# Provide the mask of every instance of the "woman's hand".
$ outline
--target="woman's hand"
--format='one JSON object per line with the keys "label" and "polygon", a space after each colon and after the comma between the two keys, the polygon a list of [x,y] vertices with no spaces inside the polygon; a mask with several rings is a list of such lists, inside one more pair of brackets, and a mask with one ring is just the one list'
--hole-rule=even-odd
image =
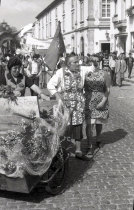
{"label": "woman's hand", "polygon": [[20,97],[21,95],[20,91],[15,90],[14,92],[13,90],[13,92],[16,97]]}
{"label": "woman's hand", "polygon": [[50,97],[45,95],[46,94],[41,93],[40,96],[43,100],[50,101]]}
{"label": "woman's hand", "polygon": [[106,100],[102,100],[97,106],[96,109],[98,109],[98,110],[103,108],[106,102]]}

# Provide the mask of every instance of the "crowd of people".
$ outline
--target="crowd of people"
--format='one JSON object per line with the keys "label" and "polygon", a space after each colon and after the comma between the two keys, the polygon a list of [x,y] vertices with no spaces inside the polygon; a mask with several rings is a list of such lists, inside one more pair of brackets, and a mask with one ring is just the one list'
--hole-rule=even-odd
{"label": "crowd of people", "polygon": [[6,85],[11,87],[14,90],[14,94],[17,96],[24,96],[25,94],[26,87],[30,88],[31,96],[35,96],[39,95],[40,97],[44,99],[49,100],[49,97],[45,96],[45,95],[41,89],[43,88],[44,83],[41,84],[41,88],[39,82],[42,81],[43,76],[43,69],[44,67],[43,62],[40,55],[36,54],[35,53],[32,57],[28,56],[24,56],[20,54],[18,55],[10,55],[8,54],[3,56],[1,54],[0,59],[0,86],[2,85]]}
{"label": "crowd of people", "polygon": [[[123,52],[118,57],[116,52],[110,53],[100,53],[84,56],[83,54],[79,56],[72,52],[72,53],[60,58],[55,71],[49,81],[46,83],[46,65],[43,57],[38,54],[33,54],[32,56],[14,55],[0,55],[0,85],[7,85],[13,87],[15,96],[24,96],[25,94],[26,87],[30,88],[31,96],[37,96],[37,95],[46,100],[50,99],[43,93],[42,89],[47,87],[50,95],[55,97],[57,101],[63,105],[69,111],[70,119],[64,136],[69,136],[73,139],[75,139],[76,147],[75,155],[77,158],[88,159],[94,155],[95,148],[99,146],[99,137],[102,131],[103,124],[107,123],[109,115],[109,104],[108,99],[110,92],[110,85],[121,87],[124,79],[124,74],[128,69],[128,78],[131,78],[131,76],[134,60],[130,52],[128,59]],[[81,146],[81,140],[86,137],[88,141],[88,149],[86,155],[82,153]],[[95,126],[96,132],[96,141],[93,143],[93,130]],[[83,136],[85,128],[85,137]]]}

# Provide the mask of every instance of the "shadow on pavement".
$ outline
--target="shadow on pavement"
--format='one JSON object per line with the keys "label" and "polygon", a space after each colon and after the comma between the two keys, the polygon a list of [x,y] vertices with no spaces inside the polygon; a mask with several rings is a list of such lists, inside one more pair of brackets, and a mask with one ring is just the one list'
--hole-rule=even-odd
{"label": "shadow on pavement", "polygon": [[84,176],[86,173],[86,171],[90,169],[90,167],[91,169],[94,162],[94,161],[92,158],[90,161],[86,161],[80,160],[76,158],[70,158],[69,165],[69,170],[67,180],[66,186],[66,190],[73,186],[75,184],[81,182],[85,179]]}
{"label": "shadow on pavement", "polygon": [[125,137],[128,133],[123,129],[115,129],[117,130],[105,132],[101,134],[100,139],[100,141],[101,145],[110,144],[120,140],[124,138],[125,138]]}

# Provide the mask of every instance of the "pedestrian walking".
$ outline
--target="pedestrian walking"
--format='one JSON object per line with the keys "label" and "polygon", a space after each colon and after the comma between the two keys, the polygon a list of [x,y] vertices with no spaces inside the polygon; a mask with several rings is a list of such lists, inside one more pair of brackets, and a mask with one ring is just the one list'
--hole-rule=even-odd
{"label": "pedestrian walking", "polygon": [[83,92],[84,81],[85,79],[85,75],[91,71],[92,71],[92,66],[83,69],[80,67],[79,60],[78,56],[73,55],[66,58],[66,66],[61,68],[57,70],[55,75],[51,78],[47,85],[47,87],[51,94],[56,96],[57,101],[62,101],[63,105],[64,103],[70,114],[70,120],[69,125],[67,129],[67,135],[69,131],[69,136],[73,139],[75,139],[76,145],[75,157],[84,159],[83,158],[87,157],[83,155],[81,149],[81,141],[83,137],[82,132],[82,127],[84,120],[84,116],[85,100]]}
{"label": "pedestrian walking", "polygon": [[[36,54],[34,54],[31,61],[30,59],[27,60],[27,64],[24,71],[26,75],[26,84],[30,84],[28,83],[32,84],[31,83],[36,85],[39,86],[39,77],[41,73],[41,64],[40,55]],[[31,89],[30,89],[32,97],[33,96],[37,96],[37,94]]]}
{"label": "pedestrian walking", "polygon": [[124,60],[124,55],[121,53],[117,60],[116,59],[115,68],[116,79],[116,83],[120,88],[122,85],[122,83],[124,79],[124,74],[127,68],[125,58]]}
{"label": "pedestrian walking", "polygon": [[116,79],[115,68],[116,58],[115,54],[112,54],[109,61],[110,72],[111,78],[111,85],[114,86],[116,85]]}
{"label": "pedestrian walking", "polygon": [[109,71],[109,55],[106,53],[105,53],[103,58],[102,59],[102,69],[106,71]]}
{"label": "pedestrian walking", "polygon": [[[107,123],[109,115],[109,108],[108,97],[110,92],[110,88],[111,80],[109,73],[107,71],[101,70],[99,68],[99,62],[97,62],[94,58],[93,62],[93,66],[94,66],[93,72],[90,73],[86,76],[85,81],[85,113],[86,123],[87,125],[86,130],[88,141],[89,146],[88,144],[89,150],[88,155],[92,157],[94,152],[94,150],[99,141],[99,137],[101,133],[103,124]],[[95,126],[96,132],[96,142],[93,142],[92,138],[94,125]]]}
{"label": "pedestrian walking", "polygon": [[126,59],[127,63],[128,74],[128,78],[130,78],[131,80],[131,75],[133,67],[134,59],[134,58],[133,58],[131,53],[129,53],[129,57]]}

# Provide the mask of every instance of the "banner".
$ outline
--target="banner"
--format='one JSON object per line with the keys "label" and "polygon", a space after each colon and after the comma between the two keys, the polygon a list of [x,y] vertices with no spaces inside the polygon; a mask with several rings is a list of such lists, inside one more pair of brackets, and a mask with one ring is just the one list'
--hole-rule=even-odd
{"label": "banner", "polygon": [[47,53],[45,57],[45,62],[49,69],[53,71],[55,70],[57,62],[58,62],[60,56],[62,56],[65,51],[65,47],[62,34],[61,31],[61,24],[59,20],[58,24],[54,37],[51,43],[49,49],[48,47]]}

